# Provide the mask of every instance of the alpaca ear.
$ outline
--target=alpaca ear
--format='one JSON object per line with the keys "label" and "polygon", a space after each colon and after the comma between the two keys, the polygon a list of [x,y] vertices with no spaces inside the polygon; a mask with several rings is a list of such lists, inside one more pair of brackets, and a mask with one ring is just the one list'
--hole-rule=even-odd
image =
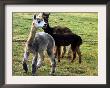
{"label": "alpaca ear", "polygon": [[34,14],[33,19],[36,20],[36,14]]}
{"label": "alpaca ear", "polygon": [[48,12],[43,12],[43,15],[48,15],[49,17],[50,13]]}
{"label": "alpaca ear", "polygon": [[48,14],[49,15],[50,15],[49,11]]}

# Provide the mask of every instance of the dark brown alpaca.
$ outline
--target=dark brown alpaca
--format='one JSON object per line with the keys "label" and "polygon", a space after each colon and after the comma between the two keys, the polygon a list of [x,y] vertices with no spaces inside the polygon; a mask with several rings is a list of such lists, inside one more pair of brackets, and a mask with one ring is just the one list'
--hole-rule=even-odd
{"label": "dark brown alpaca", "polygon": [[60,63],[60,47],[62,46],[66,46],[71,45],[71,48],[73,52],[73,57],[72,62],[76,57],[76,52],[78,54],[79,58],[79,63],[81,63],[81,58],[80,45],[82,44],[82,40],[80,36],[77,35],[72,33],[69,28],[65,27],[55,26],[57,27],[50,27],[48,21],[49,14],[42,13],[44,14],[42,15],[44,19],[44,21],[48,24],[44,26],[46,27],[43,28],[44,32],[48,33],[53,37],[55,41],[55,45],[57,46],[58,60]]}
{"label": "dark brown alpaca", "polygon": [[[68,28],[67,27],[55,26],[53,32],[53,33],[60,34],[68,33],[72,33],[72,31]],[[50,13],[43,12],[41,15],[45,21],[47,24],[48,22]]]}
{"label": "dark brown alpaca", "polygon": [[[68,28],[67,27],[55,26],[53,32],[55,34],[61,34],[68,33],[72,33],[72,31]],[[40,14],[47,23],[48,23],[50,13],[45,12],[47,13],[43,12],[44,13]],[[57,46],[56,49],[57,47],[56,51],[57,53],[56,54],[56,58],[58,54],[58,58],[60,58],[61,50],[61,46]],[[63,47],[63,52],[61,57],[63,58],[66,52],[66,46]],[[58,62],[60,62],[60,59],[58,59]],[[70,53],[69,56],[71,57]]]}

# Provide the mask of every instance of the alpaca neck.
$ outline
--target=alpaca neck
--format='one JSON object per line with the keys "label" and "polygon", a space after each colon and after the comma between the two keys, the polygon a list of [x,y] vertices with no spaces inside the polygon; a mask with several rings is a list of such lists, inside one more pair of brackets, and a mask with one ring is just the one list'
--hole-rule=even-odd
{"label": "alpaca neck", "polygon": [[32,43],[33,39],[34,40],[36,32],[36,28],[32,25],[30,33],[27,41],[28,43]]}
{"label": "alpaca neck", "polygon": [[43,28],[44,32],[49,33],[47,34],[53,35],[53,27],[52,29],[49,25],[49,23],[46,28]]}

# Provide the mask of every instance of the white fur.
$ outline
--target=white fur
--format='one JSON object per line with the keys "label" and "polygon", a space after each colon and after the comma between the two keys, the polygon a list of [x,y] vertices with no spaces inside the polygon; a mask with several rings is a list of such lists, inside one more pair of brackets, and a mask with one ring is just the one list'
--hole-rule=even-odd
{"label": "white fur", "polygon": [[37,19],[33,21],[36,28],[42,28],[46,23],[45,24],[44,20],[40,20],[40,22],[39,24]]}
{"label": "white fur", "polygon": [[27,61],[28,60],[28,56],[25,52],[24,54],[24,60]]}
{"label": "white fur", "polygon": [[37,66],[38,68],[41,67],[42,63],[42,60],[39,54],[38,55]]}

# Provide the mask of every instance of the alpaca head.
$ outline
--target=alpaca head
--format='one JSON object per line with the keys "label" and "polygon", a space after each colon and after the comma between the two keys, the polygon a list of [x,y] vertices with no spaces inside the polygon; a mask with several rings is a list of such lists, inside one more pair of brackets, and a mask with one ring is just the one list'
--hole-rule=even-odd
{"label": "alpaca head", "polygon": [[[47,12],[43,12],[38,14],[37,16],[36,14],[33,16],[34,21],[37,21],[37,22],[34,22],[35,24],[38,25],[38,24],[36,24],[38,22],[37,20],[42,20],[41,24],[42,26],[39,26],[44,29],[47,28],[49,24],[48,21],[49,20],[49,15],[51,14]],[[42,25],[43,23],[44,25]],[[40,24],[39,24],[40,25]]]}
{"label": "alpaca head", "polygon": [[42,15],[42,17],[47,24],[48,22],[50,13],[46,12],[43,12]]}
{"label": "alpaca head", "polygon": [[39,16],[41,15],[36,16],[36,13],[33,17],[33,25],[37,28],[41,28],[45,26],[46,24],[46,23],[42,17]]}
{"label": "alpaca head", "polygon": [[39,13],[37,17],[40,18],[44,19],[45,22],[48,23],[50,13],[46,12],[41,12],[43,13]]}

